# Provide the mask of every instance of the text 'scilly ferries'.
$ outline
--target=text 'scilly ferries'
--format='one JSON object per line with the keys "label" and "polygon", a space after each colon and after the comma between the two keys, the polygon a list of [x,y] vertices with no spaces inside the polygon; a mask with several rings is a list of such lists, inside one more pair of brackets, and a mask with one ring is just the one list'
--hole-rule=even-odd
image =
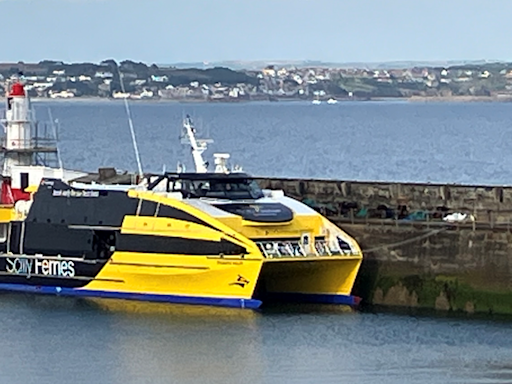
{"label": "text 'scilly ferries'", "polygon": [[[34,173],[38,187],[32,188],[31,173],[26,167],[42,167],[21,156],[23,163],[16,163],[14,154],[36,153],[32,144],[26,152],[4,147],[6,168],[10,172],[4,174],[5,189],[14,190],[24,199],[2,201],[0,220],[0,289],[6,290],[90,297],[116,298],[254,308],[269,300],[356,304],[357,300],[351,292],[362,258],[361,250],[353,239],[314,210],[278,191],[261,190],[254,179],[245,173],[228,171],[226,154],[216,154],[216,172],[209,173],[202,157],[206,144],[196,138],[191,119],[186,117],[183,128],[186,140],[192,149],[197,173],[146,174],[139,185],[111,183],[97,175],[76,175],[74,180],[69,178],[70,173],[48,175],[49,167]],[[26,116],[8,118],[6,124],[6,140],[11,139],[9,127],[32,124]],[[24,93],[21,89],[11,92],[8,108],[13,108]]]}

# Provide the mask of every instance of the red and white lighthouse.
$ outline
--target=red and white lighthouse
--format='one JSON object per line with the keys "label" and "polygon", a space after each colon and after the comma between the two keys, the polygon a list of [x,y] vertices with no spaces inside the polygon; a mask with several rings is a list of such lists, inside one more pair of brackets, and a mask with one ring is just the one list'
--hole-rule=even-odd
{"label": "red and white lighthouse", "polygon": [[51,134],[53,130],[41,125],[36,121],[26,89],[20,79],[16,78],[6,82],[6,102],[5,117],[2,121],[4,129],[4,136],[1,141],[0,154],[3,155],[2,184],[0,198],[0,204],[11,204],[17,201],[30,199],[30,193],[26,191],[26,187],[38,185],[43,178],[57,178],[66,181],[85,175],[85,173],[62,169],[59,159],[56,138]]}
{"label": "red and white lighthouse", "polygon": [[30,102],[23,85],[19,80],[16,80],[7,91],[6,100],[6,109],[4,126],[5,132],[5,137],[3,145],[4,156],[3,173],[4,176],[12,176],[13,166],[28,166],[33,165],[34,147],[32,140],[32,113],[30,107]]}

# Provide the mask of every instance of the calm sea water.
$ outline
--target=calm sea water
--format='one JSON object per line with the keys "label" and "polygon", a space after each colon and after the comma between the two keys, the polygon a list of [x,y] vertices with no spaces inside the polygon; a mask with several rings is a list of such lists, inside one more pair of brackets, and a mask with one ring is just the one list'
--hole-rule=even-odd
{"label": "calm sea water", "polygon": [[0,383],[51,384],[86,383],[338,383],[512,383],[512,335],[509,323],[360,313],[334,307],[282,307],[256,312],[247,310],[126,302],[106,300],[97,302],[55,297],[34,297],[3,293],[0,297],[2,333],[0,353]]}
{"label": "calm sea water", "polygon": [[[244,310],[128,302],[0,294],[0,383],[44,384],[95,383],[377,383],[512,383],[512,332],[508,321],[363,313],[330,306],[264,308],[261,312]],[[133,103],[132,111],[145,170],[175,169],[178,160],[188,159],[189,153],[177,145],[182,114],[189,113],[196,117],[198,128],[214,138],[216,151],[227,151],[250,172],[259,175],[310,177],[329,177],[366,180],[399,180],[505,184],[511,182],[512,107],[506,104],[456,104],[342,103],[334,106],[293,103],[216,105],[149,103]],[[109,165],[132,170],[136,169],[126,117],[121,103],[58,102],[36,104],[39,117],[45,117],[48,105],[61,123],[61,148],[64,162],[68,167],[91,170]]]}
{"label": "calm sea water", "polygon": [[[410,103],[398,102],[340,103],[336,105],[313,105],[309,103],[182,104],[174,103],[139,103],[131,103],[131,108],[144,170],[148,171],[175,170],[178,161],[186,160],[193,170],[189,151],[180,145],[178,140],[182,117],[188,113],[194,118],[199,132],[215,140],[207,154],[209,158],[213,152],[231,152],[233,162],[243,165],[246,171],[256,175],[313,178],[329,178],[363,180],[439,182],[457,183],[512,184],[512,105],[507,103]],[[55,103],[37,103],[36,108],[41,119],[46,118],[48,106],[61,123],[61,150],[65,164],[71,168],[93,170],[101,166],[114,166],[122,169],[137,170],[126,114],[122,102],[59,102]]]}

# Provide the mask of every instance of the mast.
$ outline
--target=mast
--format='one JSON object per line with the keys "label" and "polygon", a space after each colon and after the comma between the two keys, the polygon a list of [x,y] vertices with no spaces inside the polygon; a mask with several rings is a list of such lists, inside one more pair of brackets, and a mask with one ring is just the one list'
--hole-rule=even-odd
{"label": "mast", "polygon": [[197,173],[206,173],[208,164],[203,158],[202,155],[207,148],[207,143],[212,141],[210,140],[200,140],[196,139],[195,134],[195,129],[193,125],[192,121],[189,115],[186,116],[183,122],[183,136],[185,136],[184,141],[191,145],[192,155]]}
{"label": "mast", "polygon": [[[208,162],[203,159],[202,155],[207,149],[207,144],[214,141],[210,139],[196,139],[196,130],[189,115],[187,115],[183,121],[183,129],[180,137],[183,144],[189,144],[191,147],[192,156],[195,164],[196,173],[208,173]],[[232,169],[229,168],[227,162],[231,155],[227,153],[213,153],[215,169],[214,172],[219,173],[242,172],[242,168],[240,166],[236,166]],[[182,172],[182,166],[178,165],[179,172]]]}
{"label": "mast", "polygon": [[[135,134],[135,131],[132,117],[128,101],[125,96],[124,101],[125,110],[127,115],[132,141],[133,146],[135,154],[139,176],[142,181],[143,178],[143,173],[141,160],[137,142]],[[126,94],[123,75],[120,70],[119,66],[117,66],[117,69],[120,80],[120,83],[123,94]]]}

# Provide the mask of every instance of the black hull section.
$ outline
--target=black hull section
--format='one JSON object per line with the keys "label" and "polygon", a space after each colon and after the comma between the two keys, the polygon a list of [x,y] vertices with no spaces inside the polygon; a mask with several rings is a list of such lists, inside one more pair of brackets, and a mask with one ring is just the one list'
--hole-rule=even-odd
{"label": "black hull section", "polygon": [[32,285],[70,287],[75,288],[84,286],[95,278],[107,262],[106,260],[98,261],[90,261],[73,258],[21,255],[12,255],[0,254],[0,283]]}
{"label": "black hull section", "polygon": [[204,255],[238,255],[246,253],[246,249],[225,239],[218,241],[143,234],[122,234],[121,229],[125,216],[147,216],[166,217],[209,227],[213,227],[185,211],[151,201],[132,198],[124,191],[75,189],[59,180],[43,180],[34,198],[26,219],[2,224],[5,236],[0,244],[0,284],[77,288],[84,287],[90,282],[97,279],[98,274],[116,251],[161,254]]}

